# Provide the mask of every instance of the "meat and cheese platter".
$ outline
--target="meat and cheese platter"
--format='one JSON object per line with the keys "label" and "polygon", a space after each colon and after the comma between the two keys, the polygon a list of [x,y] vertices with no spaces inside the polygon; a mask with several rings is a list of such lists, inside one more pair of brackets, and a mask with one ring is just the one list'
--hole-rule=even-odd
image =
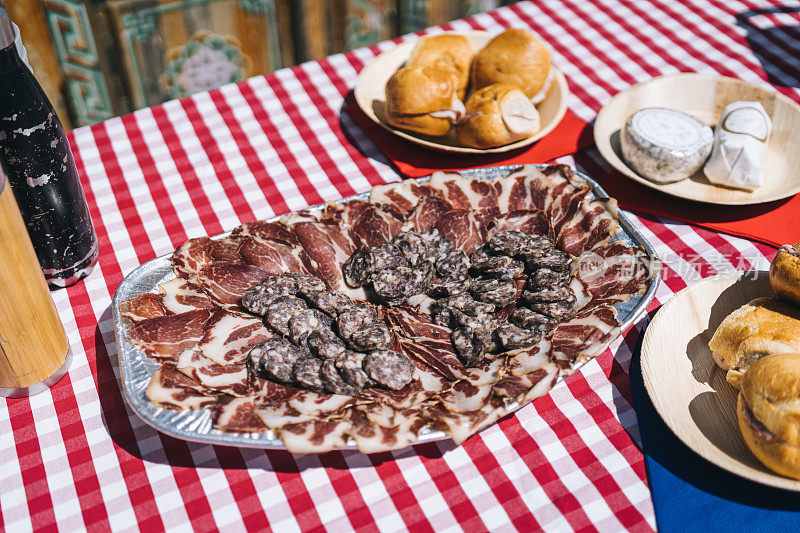
{"label": "meat and cheese platter", "polygon": [[428,177],[376,186],[372,191],[270,220],[247,223],[220,237],[192,238],[172,253],[143,264],[124,279],[114,295],[113,310],[122,389],[133,411],[155,429],[182,439],[213,444],[286,449],[295,453],[317,453],[335,449],[356,449],[368,453],[402,448],[416,442],[451,438],[458,443],[538,397],[546,395],[556,382],[602,352],[643,313],[657,290],[660,266],[653,249],[596,182],[564,165],[524,165],[436,173]]}

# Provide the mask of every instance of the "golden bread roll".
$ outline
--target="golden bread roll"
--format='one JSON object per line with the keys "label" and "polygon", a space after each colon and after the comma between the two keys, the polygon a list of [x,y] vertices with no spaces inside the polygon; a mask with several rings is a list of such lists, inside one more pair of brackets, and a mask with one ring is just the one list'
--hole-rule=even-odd
{"label": "golden bread roll", "polygon": [[800,309],[780,299],[767,297],[754,299],[733,312],[724,319],[717,329],[709,344],[715,360],[720,367],[727,371],[726,378],[731,385],[738,388],[742,377],[757,360],[771,354],[793,352],[800,352]]}
{"label": "golden bread roll", "polygon": [[538,111],[524,93],[515,86],[504,84],[494,84],[474,92],[466,102],[466,117],[458,126],[458,140],[463,146],[485,148],[500,146],[529,137],[540,129],[541,121]]}
{"label": "golden bread roll", "polygon": [[756,457],[765,465],[779,474],[800,480],[800,354],[794,353],[768,355],[753,364],[742,379],[737,405],[737,416],[741,432],[747,445]]}
{"label": "golden bread roll", "polygon": [[517,86],[535,103],[543,100],[552,79],[549,51],[544,43],[527,30],[519,29],[509,29],[493,38],[488,44],[474,56],[471,71],[472,90],[476,90],[497,83],[504,83]]}
{"label": "golden bread roll", "polygon": [[456,88],[459,99],[465,99],[470,73],[470,67],[476,51],[470,41],[465,36],[451,33],[446,33],[440,35],[424,37],[419,40],[405,66],[421,68],[425,72],[431,71],[446,72],[452,73],[456,80]]}
{"label": "golden bread roll", "polygon": [[414,67],[402,67],[395,72],[388,81],[385,88],[387,121],[392,126],[432,136],[442,136],[448,133],[451,123],[463,116],[464,105],[457,97],[454,81],[451,75],[444,73],[439,74]]}
{"label": "golden bread roll", "polygon": [[771,285],[776,294],[782,298],[795,304],[800,305],[800,243],[783,246],[778,252],[772,262],[769,275]]}

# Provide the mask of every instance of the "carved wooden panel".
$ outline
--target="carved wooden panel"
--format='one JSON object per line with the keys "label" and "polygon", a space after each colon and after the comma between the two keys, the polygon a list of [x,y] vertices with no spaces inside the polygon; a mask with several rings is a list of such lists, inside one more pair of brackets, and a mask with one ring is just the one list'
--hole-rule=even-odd
{"label": "carved wooden panel", "polygon": [[135,107],[147,106],[240,80],[256,74],[266,73],[292,64],[294,59],[290,28],[289,0],[113,0],[107,3],[112,24],[116,28],[130,95]]}

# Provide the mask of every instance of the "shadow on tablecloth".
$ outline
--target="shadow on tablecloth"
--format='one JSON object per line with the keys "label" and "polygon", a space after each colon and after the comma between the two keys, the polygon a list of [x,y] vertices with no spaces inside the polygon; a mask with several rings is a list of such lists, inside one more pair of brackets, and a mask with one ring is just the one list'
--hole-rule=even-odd
{"label": "shadow on tablecloth", "polygon": [[746,31],[745,38],[749,46],[767,74],[768,81],[774,85],[789,87],[800,87],[800,64],[797,60],[800,55],[800,24],[781,24],[781,19],[776,23],[770,19],[782,15],[788,15],[800,13],[800,6],[777,6],[749,10],[736,14],[735,18],[738,26]]}

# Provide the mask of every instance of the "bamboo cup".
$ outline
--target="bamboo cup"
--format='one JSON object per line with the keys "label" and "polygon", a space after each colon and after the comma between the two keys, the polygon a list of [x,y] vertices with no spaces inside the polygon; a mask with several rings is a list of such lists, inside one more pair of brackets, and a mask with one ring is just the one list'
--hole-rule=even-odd
{"label": "bamboo cup", "polygon": [[68,341],[16,203],[11,187],[7,183],[5,175],[0,168],[0,396],[9,397],[28,396],[42,391],[56,383],[67,371],[71,360]]}

